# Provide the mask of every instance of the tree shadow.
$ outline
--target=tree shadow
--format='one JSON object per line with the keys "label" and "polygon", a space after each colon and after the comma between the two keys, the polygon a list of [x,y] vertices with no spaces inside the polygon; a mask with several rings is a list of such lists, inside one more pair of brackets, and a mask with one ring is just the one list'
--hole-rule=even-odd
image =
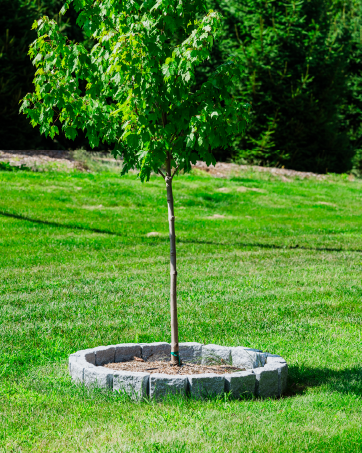
{"label": "tree shadow", "polygon": [[0,210],[0,215],[7,217],[12,218],[19,220],[23,220],[39,224],[47,225],[49,226],[74,230],[74,229],[79,230],[88,231],[96,233],[111,235],[120,236],[124,236],[124,234],[107,230],[78,225],[74,225],[64,224],[56,222],[38,219],[34,219],[24,215],[8,213]]}
{"label": "tree shadow", "polygon": [[355,252],[362,253],[362,249],[348,249],[328,247],[311,247],[295,245],[286,246],[286,245],[269,244],[254,242],[250,243],[244,242],[232,242],[225,243],[213,241],[207,241],[188,239],[181,239],[177,242],[194,244],[207,245],[228,246],[244,248],[248,247],[252,248],[279,249],[297,249],[306,250],[323,251],[346,252]]}
{"label": "tree shadow", "polygon": [[[305,250],[339,252],[353,252],[362,253],[362,249],[348,249],[328,247],[312,247],[293,245],[288,246],[275,244],[268,244],[256,242],[238,242],[238,241],[223,243],[223,242],[203,240],[187,239],[177,239],[177,243],[178,243],[221,246],[225,246],[239,248],[256,248],[289,250],[298,249]],[[25,215],[9,213],[0,210],[0,215],[6,217],[27,221],[39,224],[47,225],[52,227],[63,228],[73,230],[79,230],[88,231],[96,233],[124,237],[128,235],[120,232],[112,231],[105,229],[96,228],[80,225],[65,224],[57,222],[32,218]],[[139,237],[150,245],[155,245],[156,242],[168,242],[168,238],[164,237],[159,237],[145,238],[140,235]]]}
{"label": "tree shadow", "polygon": [[362,396],[362,367],[358,366],[348,368],[341,370],[335,370],[327,368],[319,368],[290,366],[288,376],[288,387],[282,398],[291,397],[304,394],[309,388],[325,386],[329,391],[342,393],[345,394],[353,394],[358,396]]}

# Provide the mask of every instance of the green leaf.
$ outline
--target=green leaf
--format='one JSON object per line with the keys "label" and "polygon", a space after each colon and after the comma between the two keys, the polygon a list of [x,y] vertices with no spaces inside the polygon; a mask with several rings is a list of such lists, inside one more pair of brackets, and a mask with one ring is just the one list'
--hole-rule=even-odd
{"label": "green leaf", "polygon": [[65,133],[66,137],[71,139],[74,140],[75,136],[76,138],[77,133],[76,129],[72,127],[68,127],[65,129]]}
{"label": "green leaf", "polygon": [[[22,108],[34,125],[40,123],[42,132],[54,138],[60,131],[53,123],[55,112],[67,138],[74,140],[79,129],[84,130],[91,146],[98,146],[101,140],[105,147],[115,145],[124,158],[123,173],[132,168],[139,168],[141,179],[148,179],[152,171],[164,164],[166,150],[172,150],[174,162],[182,169],[190,170],[190,153],[198,153],[199,160],[209,154],[210,143],[225,143],[233,136],[233,125],[238,124],[237,112],[244,112],[243,107],[230,107],[234,87],[232,78],[223,68],[204,83],[192,89],[198,69],[210,56],[210,43],[215,37],[221,25],[220,13],[206,12],[204,0],[182,3],[178,0],[161,0],[142,8],[138,2],[118,2],[107,0],[92,1],[76,0],[75,8],[79,15],[77,22],[94,41],[93,47],[89,49],[80,44],[67,41],[58,23],[45,17],[37,23],[38,37],[31,49],[33,62],[38,68],[35,78],[34,108],[30,108],[24,99]],[[69,7],[69,0],[60,11],[63,15]],[[216,80],[219,88],[217,96],[213,84]]]}
{"label": "green leaf", "polygon": [[60,11],[59,13],[60,15],[64,15],[69,8],[69,5],[70,7],[68,0],[63,6]]}

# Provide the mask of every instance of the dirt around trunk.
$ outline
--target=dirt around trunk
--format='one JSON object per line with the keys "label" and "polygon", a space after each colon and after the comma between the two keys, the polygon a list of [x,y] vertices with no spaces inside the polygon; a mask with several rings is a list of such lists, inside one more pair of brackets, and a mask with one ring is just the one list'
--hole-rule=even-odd
{"label": "dirt around trunk", "polygon": [[171,362],[164,361],[142,362],[144,361],[134,360],[134,361],[114,363],[109,363],[103,366],[113,370],[121,371],[142,372],[147,372],[151,374],[155,373],[159,373],[173,375],[181,375],[202,374],[209,373],[220,374],[231,373],[245,370],[245,368],[240,368],[227,365],[203,365],[185,362],[180,366],[174,366],[169,363]]}

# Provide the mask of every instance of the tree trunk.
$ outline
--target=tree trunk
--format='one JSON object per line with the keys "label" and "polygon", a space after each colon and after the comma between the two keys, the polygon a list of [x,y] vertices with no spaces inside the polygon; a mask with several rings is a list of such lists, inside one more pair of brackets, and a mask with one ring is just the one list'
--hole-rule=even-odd
{"label": "tree trunk", "polygon": [[176,253],[175,222],[173,201],[172,184],[171,161],[170,154],[168,157],[166,164],[167,170],[165,179],[166,181],[168,212],[170,247],[170,300],[171,322],[171,364],[178,365],[181,363],[179,355],[178,332],[177,305],[177,282],[176,259]]}

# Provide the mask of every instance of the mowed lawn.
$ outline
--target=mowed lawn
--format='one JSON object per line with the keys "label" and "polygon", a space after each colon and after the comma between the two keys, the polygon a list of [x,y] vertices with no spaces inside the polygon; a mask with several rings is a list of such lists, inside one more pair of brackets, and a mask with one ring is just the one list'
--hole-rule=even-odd
{"label": "mowed lawn", "polygon": [[[179,311],[180,341],[249,346],[283,355],[290,367],[288,392],[282,399],[232,401],[226,398],[203,401],[185,399],[162,402],[133,402],[110,392],[89,390],[73,384],[68,375],[67,358],[70,353],[83,348],[125,342],[169,341],[169,251],[166,197],[163,179],[157,176],[143,185],[134,175],[123,177],[111,172],[96,173],[28,172],[0,172],[0,452],[339,452],[362,452],[362,308],[362,182],[335,178],[324,181],[282,181],[251,173],[228,179],[218,179],[198,174],[181,176],[174,179],[179,285]],[[149,232],[158,232],[159,236],[147,237]]]}

